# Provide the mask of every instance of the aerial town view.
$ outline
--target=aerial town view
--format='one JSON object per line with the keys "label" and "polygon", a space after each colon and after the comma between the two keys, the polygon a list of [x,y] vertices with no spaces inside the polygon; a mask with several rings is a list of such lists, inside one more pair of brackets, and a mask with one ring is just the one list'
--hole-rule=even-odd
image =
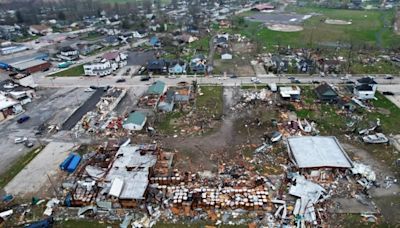
{"label": "aerial town view", "polygon": [[0,0],[0,148],[0,227],[60,228],[124,228],[241,227],[245,228],[274,227],[400,227],[400,0]]}

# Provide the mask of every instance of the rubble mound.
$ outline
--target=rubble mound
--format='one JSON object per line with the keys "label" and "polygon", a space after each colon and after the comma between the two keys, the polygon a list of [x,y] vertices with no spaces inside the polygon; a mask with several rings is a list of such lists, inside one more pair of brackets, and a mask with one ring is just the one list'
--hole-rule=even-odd
{"label": "rubble mound", "polygon": [[350,21],[341,20],[331,19],[326,19],[325,22],[326,24],[339,25],[350,25],[353,23]]}
{"label": "rubble mound", "polygon": [[298,32],[303,30],[303,28],[302,26],[294,25],[276,24],[271,24],[273,25],[268,25],[267,28],[274,31],[285,32]]}

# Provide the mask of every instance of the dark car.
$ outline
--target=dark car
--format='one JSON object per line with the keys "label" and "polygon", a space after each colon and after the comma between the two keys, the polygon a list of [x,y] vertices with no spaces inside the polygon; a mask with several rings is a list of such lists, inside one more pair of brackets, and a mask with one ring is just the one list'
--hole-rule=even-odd
{"label": "dark car", "polygon": [[238,76],[236,75],[231,75],[230,78],[238,78]]}
{"label": "dark car", "polygon": [[301,82],[299,80],[295,79],[290,81],[292,82],[290,83],[297,84],[301,84]]}
{"label": "dark car", "polygon": [[34,146],[34,143],[28,140],[27,139],[24,143],[24,146],[28,148],[30,148]]}
{"label": "dark car", "polygon": [[320,82],[315,80],[313,80],[312,83],[315,84],[320,84]]}
{"label": "dark car", "polygon": [[20,124],[25,122],[30,119],[30,117],[26,115],[21,116],[20,118],[18,118],[17,122]]}
{"label": "dark car", "polygon": [[394,93],[389,91],[385,91],[381,93],[384,95],[386,95],[393,96],[394,94]]}
{"label": "dark car", "polygon": [[392,76],[385,76],[384,79],[386,79],[391,80],[395,78]]}
{"label": "dark car", "polygon": [[348,80],[343,83],[345,84],[355,84],[355,82],[350,80]]}
{"label": "dark car", "polygon": [[295,80],[295,77],[288,77],[289,80]]}
{"label": "dark car", "polygon": [[119,79],[115,82],[117,83],[121,83],[126,82],[126,79],[121,79],[123,78]]}
{"label": "dark car", "polygon": [[93,85],[89,87],[90,89],[97,90],[99,88],[97,86],[93,86]]}
{"label": "dark car", "polygon": [[149,76],[145,76],[141,77],[140,81],[148,81],[152,78]]}

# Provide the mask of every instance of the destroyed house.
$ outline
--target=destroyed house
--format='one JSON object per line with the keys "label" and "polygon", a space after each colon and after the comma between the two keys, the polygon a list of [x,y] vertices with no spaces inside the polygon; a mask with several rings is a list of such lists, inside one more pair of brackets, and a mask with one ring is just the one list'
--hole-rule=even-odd
{"label": "destroyed house", "polygon": [[338,141],[336,137],[330,136],[294,136],[287,139],[287,145],[288,149],[289,157],[294,164],[300,169],[317,168],[350,168],[354,165],[351,160]]}
{"label": "destroyed house", "polygon": [[174,94],[174,98],[175,102],[188,102],[190,100],[191,94],[191,87],[190,85],[188,86],[181,86],[170,88],[170,90],[173,90]]}
{"label": "destroyed house", "polygon": [[172,90],[168,90],[166,94],[160,98],[160,100],[158,105],[158,109],[165,112],[171,112],[173,110],[174,104],[174,91]]}
{"label": "destroyed house", "polygon": [[109,172],[106,177],[110,190],[109,189],[108,196],[118,200],[122,207],[136,207],[138,203],[144,200],[146,196],[147,188],[149,181],[149,176],[152,171],[153,166],[157,163],[157,156],[152,153],[152,151],[148,151],[142,150],[140,146],[136,145],[121,146],[115,156],[115,159]]}
{"label": "destroyed house", "polygon": [[337,93],[330,85],[326,84],[322,84],[316,88],[315,87],[315,91],[320,101],[329,102],[336,102],[338,98],[338,94]]}

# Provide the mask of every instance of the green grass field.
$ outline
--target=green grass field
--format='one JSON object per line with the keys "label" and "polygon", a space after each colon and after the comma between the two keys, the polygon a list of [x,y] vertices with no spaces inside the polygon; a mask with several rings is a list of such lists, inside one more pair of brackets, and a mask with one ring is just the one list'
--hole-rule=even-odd
{"label": "green grass field", "polygon": [[[361,10],[352,10],[332,9],[306,7],[302,8],[293,8],[297,13],[306,14],[316,13],[320,14],[305,21],[304,26],[304,30],[299,32],[280,32],[270,30],[261,25],[261,23],[247,21],[243,24],[234,28],[232,32],[239,32],[262,43],[266,47],[270,48],[278,45],[296,47],[315,47],[319,46],[332,47],[336,47],[338,42],[349,45],[352,44],[354,47],[365,48],[373,47],[378,48],[393,48],[400,47],[400,36],[396,35],[393,31],[394,10],[388,11],[383,11],[373,10],[369,11]],[[349,21],[353,21],[351,25],[331,25],[324,22],[326,18]],[[241,16],[248,16],[248,12]]]}
{"label": "green grass field", "polygon": [[71,77],[80,76],[84,75],[84,72],[83,65],[76,65],[78,66],[71,67],[63,71],[61,71],[51,75],[48,76],[52,77]]}
{"label": "green grass field", "polygon": [[43,148],[42,146],[39,147],[34,149],[18,159],[4,174],[0,175],[0,189],[5,187],[22,169],[40,153]]}

